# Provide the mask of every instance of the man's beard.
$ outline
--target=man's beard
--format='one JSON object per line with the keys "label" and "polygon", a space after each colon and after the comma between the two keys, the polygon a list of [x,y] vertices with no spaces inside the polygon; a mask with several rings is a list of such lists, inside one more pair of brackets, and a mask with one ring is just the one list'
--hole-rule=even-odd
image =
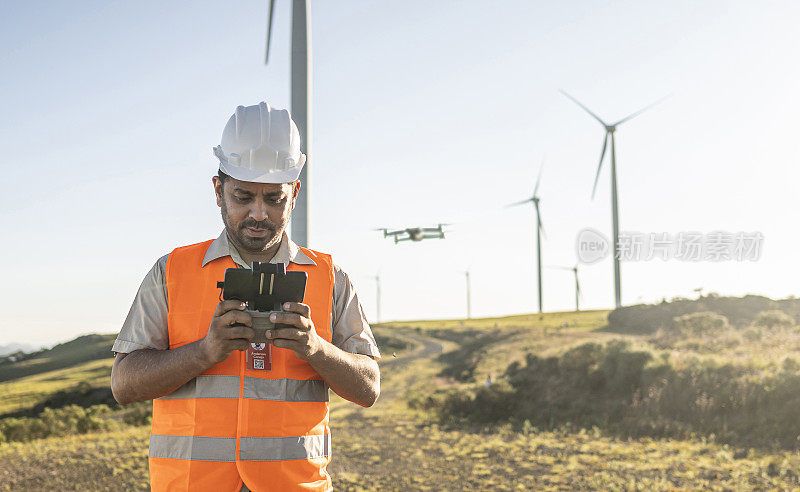
{"label": "man's beard", "polygon": [[[226,202],[223,198],[221,206],[221,212],[223,221],[229,238],[233,240],[236,246],[241,248],[250,253],[257,253],[262,252],[280,242],[283,232],[283,228],[279,231],[275,224],[267,220],[257,221],[250,216],[237,225],[232,222],[228,216]],[[253,237],[246,234],[245,229],[249,227],[252,228],[265,230],[269,231],[268,235],[261,237]]]}

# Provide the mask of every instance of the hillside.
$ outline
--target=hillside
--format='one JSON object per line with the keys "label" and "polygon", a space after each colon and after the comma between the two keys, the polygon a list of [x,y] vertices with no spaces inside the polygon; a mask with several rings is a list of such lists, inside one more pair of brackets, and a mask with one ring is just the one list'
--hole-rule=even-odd
{"label": "hillside", "polygon": [[27,355],[25,359],[20,361],[0,360],[0,382],[8,381],[19,378],[61,369],[71,368],[89,361],[113,358],[113,354],[110,350],[117,335],[110,334],[106,335],[90,334],[75,339],[35,353]]}
{"label": "hillside", "polygon": [[[612,322],[621,312],[596,311],[535,314],[486,319],[394,322],[373,327],[382,350],[382,394],[377,404],[366,410],[332,395],[331,418],[335,456],[330,468],[336,487],[345,490],[403,489],[408,490],[477,489],[676,489],[793,489],[800,486],[796,436],[800,435],[795,409],[800,400],[800,330],[791,312],[794,303],[728,298],[720,303],[683,301],[636,307],[640,320],[621,329]],[[146,490],[148,407],[146,402],[121,409],[112,404],[42,410],[40,405],[60,394],[80,395],[79,391],[107,386],[111,358],[90,360],[0,383],[1,413],[28,411],[27,418],[0,418],[0,483],[8,488],[107,489]],[[721,305],[737,322],[709,309]],[[35,447],[24,442],[26,434],[39,438]],[[69,345],[79,352],[86,343]],[[62,348],[62,361],[72,360]],[[666,322],[663,312],[676,314]],[[62,422],[78,422],[72,428]]]}

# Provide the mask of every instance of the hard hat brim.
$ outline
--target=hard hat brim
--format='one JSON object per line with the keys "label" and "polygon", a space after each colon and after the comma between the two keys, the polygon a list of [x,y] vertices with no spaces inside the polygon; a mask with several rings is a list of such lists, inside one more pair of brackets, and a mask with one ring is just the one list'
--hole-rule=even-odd
{"label": "hard hat brim", "polygon": [[242,181],[260,183],[273,183],[278,184],[295,182],[298,179],[305,163],[305,161],[299,166],[283,170],[273,170],[270,172],[266,172],[259,170],[255,170],[234,166],[227,165],[227,163],[220,162],[218,169],[233,178]]}

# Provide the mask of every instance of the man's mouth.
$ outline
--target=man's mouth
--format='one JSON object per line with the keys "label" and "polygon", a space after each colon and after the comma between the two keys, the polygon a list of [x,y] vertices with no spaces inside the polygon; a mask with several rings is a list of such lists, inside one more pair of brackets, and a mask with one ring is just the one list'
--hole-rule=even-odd
{"label": "man's mouth", "polygon": [[255,237],[266,237],[271,231],[268,229],[261,229],[249,227],[244,228],[248,234],[249,235]]}

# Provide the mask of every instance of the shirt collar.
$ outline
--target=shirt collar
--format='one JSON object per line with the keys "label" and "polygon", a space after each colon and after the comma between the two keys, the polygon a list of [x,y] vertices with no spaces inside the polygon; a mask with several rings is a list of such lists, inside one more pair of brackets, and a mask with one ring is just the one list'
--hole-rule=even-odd
{"label": "shirt collar", "polygon": [[[252,266],[246,264],[236,248],[230,243],[225,229],[224,228],[219,237],[212,242],[208,249],[202,262],[203,267],[211,261],[226,256],[230,256],[235,263],[244,268],[249,268]],[[316,263],[303,252],[284,232],[278,250],[269,263],[293,263],[301,265],[316,265]]]}

